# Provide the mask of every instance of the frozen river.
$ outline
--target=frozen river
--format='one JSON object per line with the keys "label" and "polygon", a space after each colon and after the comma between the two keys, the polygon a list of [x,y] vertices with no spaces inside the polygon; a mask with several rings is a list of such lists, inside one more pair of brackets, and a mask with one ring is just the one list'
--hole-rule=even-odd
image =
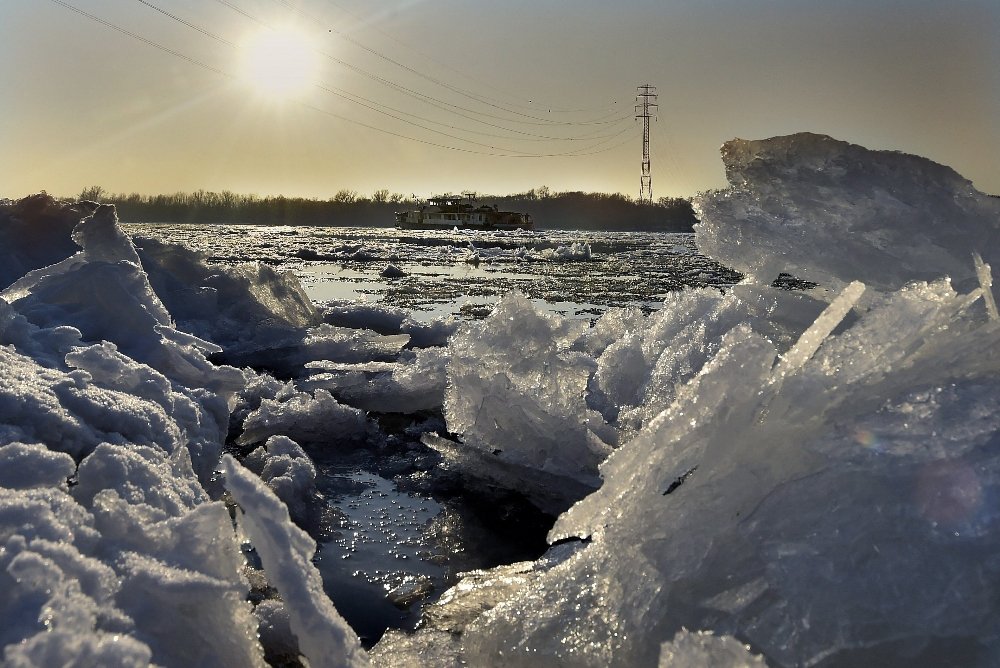
{"label": "frozen river", "polygon": [[[0,376],[0,526],[0,645],[4,665],[318,666],[716,666],[1000,666],[1000,411],[1000,324],[994,272],[1000,265],[1000,203],[942,164],[894,151],[873,151],[824,136],[800,134],[763,140],[731,140],[722,149],[730,189],[698,195],[697,254],[690,237],[641,234],[399,234],[395,230],[129,226],[137,245],[120,230],[113,206],[59,202],[44,193],[0,205]],[[812,290],[786,290],[788,274],[813,283]]]}
{"label": "frozen river", "polygon": [[[684,286],[726,286],[739,279],[739,275],[696,253],[692,234],[564,232],[401,231],[393,229],[144,224],[123,226],[135,237],[150,236],[205,252],[211,263],[226,265],[257,261],[294,272],[314,302],[360,301],[405,310],[416,320],[426,322],[451,315],[466,321],[485,317],[502,294],[514,289],[524,292],[540,308],[572,318],[594,319],[609,307],[635,306],[647,312],[660,308],[665,295]],[[476,508],[477,499],[450,494],[435,470],[432,482],[413,484],[436,459],[414,465],[413,434],[399,433],[394,438],[404,446],[394,459],[402,466],[386,466],[384,453],[312,454],[317,462],[322,522],[311,530],[320,544],[315,560],[328,593],[367,645],[377,640],[386,627],[412,628],[420,618],[421,604],[435,600],[463,571],[536,558],[545,548],[544,536],[552,520],[513,498],[493,508]]]}
{"label": "frozen river", "polygon": [[657,308],[667,293],[688,286],[726,286],[739,279],[739,275],[696,253],[692,234],[542,231],[531,232],[421,231],[381,228],[202,225],[142,225],[124,225],[129,234],[152,236],[206,252],[212,261],[223,264],[258,261],[295,272],[313,301],[359,300],[403,308],[419,321],[452,314],[467,319],[486,316],[499,295],[518,288],[549,310],[573,317],[593,317],[611,306],[638,306],[648,311]]}

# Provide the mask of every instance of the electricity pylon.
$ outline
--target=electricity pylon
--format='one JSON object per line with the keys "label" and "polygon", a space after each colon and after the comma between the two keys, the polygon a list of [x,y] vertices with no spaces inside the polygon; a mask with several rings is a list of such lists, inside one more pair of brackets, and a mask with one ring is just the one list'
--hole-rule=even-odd
{"label": "electricity pylon", "polygon": [[649,146],[650,140],[650,118],[655,117],[655,109],[658,109],[656,87],[648,84],[637,86],[636,106],[635,104],[636,119],[643,119],[643,128],[642,171],[639,201],[652,204],[652,192],[650,158]]}

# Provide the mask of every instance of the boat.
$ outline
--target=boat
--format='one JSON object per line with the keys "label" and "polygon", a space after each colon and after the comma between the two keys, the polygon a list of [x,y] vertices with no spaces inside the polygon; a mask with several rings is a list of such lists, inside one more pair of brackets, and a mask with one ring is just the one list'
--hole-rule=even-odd
{"label": "boat", "polygon": [[534,224],[530,214],[510,211],[501,211],[494,205],[475,205],[475,193],[464,193],[463,196],[444,195],[429,198],[420,209],[395,213],[398,229],[446,229],[503,230],[534,230]]}

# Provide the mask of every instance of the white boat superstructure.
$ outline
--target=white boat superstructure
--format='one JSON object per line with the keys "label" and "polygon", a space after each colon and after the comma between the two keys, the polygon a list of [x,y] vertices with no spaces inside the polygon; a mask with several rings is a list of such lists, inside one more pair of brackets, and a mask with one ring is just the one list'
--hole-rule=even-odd
{"label": "white boat superstructure", "polygon": [[495,206],[481,205],[477,206],[472,195],[461,196],[444,195],[431,198],[419,209],[396,213],[397,226],[404,229],[447,229],[458,228],[490,230],[501,230],[534,229],[532,217],[525,213],[506,211],[501,211]]}

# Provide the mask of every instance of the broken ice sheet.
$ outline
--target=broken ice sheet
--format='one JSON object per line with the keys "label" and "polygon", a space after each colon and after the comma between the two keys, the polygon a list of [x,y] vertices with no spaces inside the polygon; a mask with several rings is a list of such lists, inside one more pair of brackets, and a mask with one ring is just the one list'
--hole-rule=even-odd
{"label": "broken ice sheet", "polygon": [[[466,658],[476,662],[501,653],[513,665],[530,665],[530,656],[548,656],[578,665],[652,665],[661,649],[648,629],[700,628],[737,636],[781,666],[893,657],[919,663],[946,649],[962,662],[976,663],[996,648],[997,613],[989,600],[1000,584],[1000,565],[986,556],[1000,550],[996,509],[982,501],[1000,491],[1000,474],[994,453],[1000,423],[975,397],[994,397],[998,388],[1000,328],[963,308],[966,298],[942,281],[880,296],[844,332],[825,338],[815,353],[777,385],[770,382],[774,348],[743,326],[729,333],[713,360],[679,392],[675,403],[602,464],[603,486],[559,518],[549,538],[589,534],[594,540],[577,557],[542,575],[540,581],[486,614],[462,637]],[[698,470],[667,496],[663,490],[696,465]],[[863,433],[876,434],[887,446],[878,448]],[[923,397],[919,411],[902,409]]]}
{"label": "broken ice sheet", "polygon": [[785,272],[835,290],[854,279],[880,290],[895,290],[914,280],[934,280],[948,275],[958,284],[976,276],[969,260],[973,252],[981,252],[988,263],[1000,261],[1000,200],[983,194],[952,169],[918,156],[892,151],[877,151],[809,132],[761,140],[732,139],[722,147],[729,189],[704,193],[694,199],[701,222],[694,227],[699,251],[764,283]]}

